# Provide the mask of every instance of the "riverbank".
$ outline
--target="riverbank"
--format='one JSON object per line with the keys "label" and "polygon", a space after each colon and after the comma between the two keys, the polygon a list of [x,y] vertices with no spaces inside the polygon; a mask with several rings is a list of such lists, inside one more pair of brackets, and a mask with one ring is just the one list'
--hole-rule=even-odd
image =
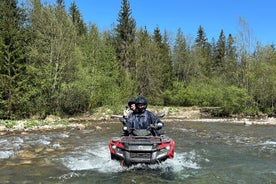
{"label": "riverbank", "polygon": [[[62,118],[55,116],[47,116],[44,120],[34,118],[30,119],[22,120],[0,120],[0,136],[10,133],[22,133],[34,131],[48,131],[65,128],[72,128],[80,130],[93,127],[95,130],[99,130],[102,128],[102,124],[113,122],[119,122],[117,118],[122,116],[120,115],[116,115],[110,110],[99,110],[92,114],[84,114],[80,116],[67,118]],[[268,117],[264,115],[252,118],[253,117],[244,117],[240,116],[235,117],[217,118],[213,117],[208,110],[194,107],[149,107],[149,110],[156,114],[160,112],[165,113],[165,117],[163,119],[164,122],[179,121],[209,122],[233,123],[247,125],[276,125],[276,118]]]}

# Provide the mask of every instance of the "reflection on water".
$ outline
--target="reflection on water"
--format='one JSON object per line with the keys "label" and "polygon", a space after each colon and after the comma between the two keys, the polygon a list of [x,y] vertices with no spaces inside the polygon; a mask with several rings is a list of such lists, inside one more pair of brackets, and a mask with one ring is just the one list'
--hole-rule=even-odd
{"label": "reflection on water", "polygon": [[138,165],[127,168],[119,167],[119,163],[110,159],[108,144],[110,137],[118,136],[122,126],[118,123],[102,124],[102,129],[98,130],[93,129],[81,130],[65,130],[53,132],[35,133],[5,136],[0,137],[0,183],[74,183],[78,184],[83,183],[154,183],[218,183],[275,183],[276,179],[276,126],[245,126],[232,124],[218,123],[184,122],[186,121],[168,122],[164,121],[166,125],[164,129],[168,135],[174,139],[176,143],[175,152],[175,158],[172,160],[168,160],[159,165]]}

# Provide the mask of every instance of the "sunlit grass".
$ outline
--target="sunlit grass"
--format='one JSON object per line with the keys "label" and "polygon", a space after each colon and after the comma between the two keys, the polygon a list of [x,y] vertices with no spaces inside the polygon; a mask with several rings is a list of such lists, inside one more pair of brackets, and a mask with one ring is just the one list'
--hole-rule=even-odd
{"label": "sunlit grass", "polygon": [[55,120],[57,121],[40,120],[32,119],[28,119],[26,120],[0,120],[0,126],[4,127],[8,129],[14,129],[12,128],[19,129],[24,129],[37,127],[50,126],[54,126],[63,125],[65,126],[69,124],[69,120],[65,119]]}

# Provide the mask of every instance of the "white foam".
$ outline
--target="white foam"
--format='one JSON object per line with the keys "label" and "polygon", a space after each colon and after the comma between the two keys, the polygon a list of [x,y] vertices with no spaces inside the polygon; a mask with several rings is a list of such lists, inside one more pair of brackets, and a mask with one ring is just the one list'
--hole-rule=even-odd
{"label": "white foam", "polygon": [[174,171],[178,172],[185,169],[189,168],[190,169],[199,169],[201,168],[199,164],[197,162],[197,157],[198,157],[195,151],[190,151],[192,152],[188,152],[178,153],[176,152],[174,156],[174,159],[170,160],[169,159],[164,162],[164,164],[168,164],[167,165],[174,168]]}
{"label": "white foam", "polygon": [[124,168],[120,167],[119,163],[116,161],[111,160],[108,146],[107,146],[105,142],[104,145],[100,144],[93,149],[89,149],[81,153],[73,153],[76,155],[72,156],[63,158],[63,164],[68,168],[71,170],[75,171],[86,170],[97,170],[104,173],[117,172],[124,170],[122,169]]}
{"label": "white foam", "polygon": [[276,141],[270,141],[268,140],[266,141],[260,144],[263,145],[276,145]]}
{"label": "white foam", "polygon": [[5,159],[10,157],[15,153],[12,151],[0,151],[0,159]]}
{"label": "white foam", "polygon": [[[138,165],[128,168],[121,167],[118,161],[112,160],[111,161],[109,149],[106,143],[99,143],[94,149],[90,149],[80,152],[80,149],[71,155],[66,157],[62,159],[63,164],[69,169],[73,171],[90,170],[96,170],[100,172],[106,173],[119,172],[129,169],[134,169],[138,167],[143,167],[143,165]],[[190,151],[192,152],[176,153],[174,159],[169,159],[159,164],[150,165],[149,167],[153,169],[158,168],[168,168],[168,167],[172,168],[177,172],[188,168],[191,169],[199,169],[201,168],[197,162],[198,156],[195,151]]]}
{"label": "white foam", "polygon": [[7,141],[7,139],[0,139],[0,143],[6,143]]}
{"label": "white foam", "polygon": [[55,148],[56,149],[61,147],[59,143],[55,143],[54,145],[53,143],[53,148]]}

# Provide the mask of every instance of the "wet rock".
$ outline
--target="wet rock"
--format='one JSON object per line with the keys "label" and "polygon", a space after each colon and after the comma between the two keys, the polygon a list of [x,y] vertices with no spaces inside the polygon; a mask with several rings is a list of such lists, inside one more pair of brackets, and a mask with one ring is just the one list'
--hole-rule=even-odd
{"label": "wet rock", "polygon": [[32,146],[30,145],[24,144],[22,148],[22,149],[27,150],[32,150]]}
{"label": "wet rock", "polygon": [[47,147],[46,152],[54,152],[56,150],[52,148],[48,148]]}
{"label": "wet rock", "polygon": [[6,129],[6,127],[4,126],[0,126],[0,132],[7,130]]}
{"label": "wet rock", "polygon": [[28,131],[24,131],[20,133],[23,135],[26,135],[30,133]]}
{"label": "wet rock", "polygon": [[253,122],[246,120],[244,120],[244,125],[248,126],[253,124]]}
{"label": "wet rock", "polygon": [[6,135],[8,133],[6,132],[1,132],[0,130],[0,136]]}
{"label": "wet rock", "polygon": [[32,160],[23,160],[19,163],[22,164],[32,164],[33,163]]}
{"label": "wet rock", "polygon": [[28,159],[32,158],[35,158],[36,156],[37,155],[29,151],[24,151],[19,153],[16,155],[20,158],[30,158]]}
{"label": "wet rock", "polygon": [[59,149],[58,147],[59,151],[66,151],[68,149],[64,147],[59,147]]}
{"label": "wet rock", "polygon": [[101,130],[103,129],[99,126],[94,127],[97,129],[95,130]]}
{"label": "wet rock", "polygon": [[60,148],[60,144],[59,143],[55,143],[54,145],[53,143],[53,148],[56,149]]}
{"label": "wet rock", "polygon": [[78,130],[84,130],[86,128],[85,125],[81,124],[78,124],[77,127]]}
{"label": "wet rock", "polygon": [[44,149],[44,147],[38,147],[36,148],[35,149],[35,153],[39,153],[43,151]]}

